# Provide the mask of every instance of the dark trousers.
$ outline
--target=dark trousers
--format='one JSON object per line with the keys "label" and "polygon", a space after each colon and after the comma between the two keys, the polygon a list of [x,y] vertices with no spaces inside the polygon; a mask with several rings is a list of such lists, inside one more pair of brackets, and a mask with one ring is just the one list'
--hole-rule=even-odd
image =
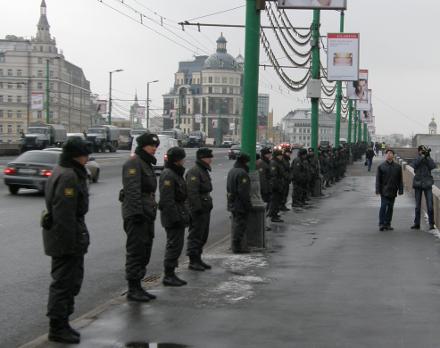
{"label": "dark trousers", "polygon": [[191,219],[189,229],[187,241],[187,255],[191,257],[192,256],[199,256],[202,254],[204,245],[205,245],[208,239],[209,234],[210,216],[210,212],[206,212],[196,215],[191,215]]}
{"label": "dark trousers", "polygon": [[75,254],[58,257],[52,257],[51,268],[51,273],[52,281],[49,290],[49,296],[47,310],[47,316],[52,319],[66,320],[74,311],[74,299],[79,293],[82,285],[84,274],[84,254]]}
{"label": "dark trousers", "polygon": [[392,219],[393,215],[393,209],[395,201],[395,197],[386,197],[382,195],[381,196],[381,204],[379,216],[379,225],[384,226],[390,226],[391,224]]}
{"label": "dark trousers", "polygon": [[428,188],[430,189],[414,189],[416,203],[414,224],[419,225],[420,225],[421,216],[421,212],[422,194],[423,193],[425,197],[426,205],[427,211],[428,209],[429,224],[434,224],[433,200],[432,188]]}
{"label": "dark trousers", "polygon": [[172,228],[166,228],[167,239],[165,252],[164,265],[165,269],[175,268],[178,267],[178,260],[181,254],[184,244],[184,239],[185,227],[174,227]]}
{"label": "dark trousers", "polygon": [[290,185],[288,181],[285,181],[284,183],[284,187],[282,199],[281,206],[282,206],[286,205],[290,189]]}
{"label": "dark trousers", "polygon": [[373,159],[371,158],[367,158],[366,162],[367,160],[368,171],[370,172],[371,170]]}
{"label": "dark trousers", "polygon": [[275,217],[279,213],[283,198],[283,193],[281,192],[273,192],[272,194],[270,206],[269,215],[271,217]]}
{"label": "dark trousers", "polygon": [[[233,244],[238,245],[241,243],[244,237],[246,230],[248,216],[249,214],[248,213],[238,212],[233,212],[232,215],[232,238]],[[280,197],[282,198],[281,194]]]}
{"label": "dark trousers", "polygon": [[143,223],[135,223],[131,217],[124,220],[124,229],[127,235],[126,246],[126,262],[125,266],[126,278],[128,280],[139,280],[143,279],[146,273],[146,267],[148,264],[150,259],[154,236],[154,223],[149,222],[147,221]]}

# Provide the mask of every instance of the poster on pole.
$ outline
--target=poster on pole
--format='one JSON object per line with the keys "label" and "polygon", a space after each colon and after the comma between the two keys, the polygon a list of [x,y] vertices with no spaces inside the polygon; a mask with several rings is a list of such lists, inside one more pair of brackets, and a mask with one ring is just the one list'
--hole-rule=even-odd
{"label": "poster on pole", "polygon": [[360,35],[357,33],[328,33],[328,49],[327,56],[328,78],[329,81],[359,81],[359,71]]}
{"label": "poster on pole", "polygon": [[139,119],[144,119],[145,115],[145,107],[141,106],[138,106],[136,109],[136,117]]}
{"label": "poster on pole", "polygon": [[212,128],[218,128],[218,121],[217,119],[213,119],[212,121],[211,119]]}
{"label": "poster on pole", "polygon": [[347,0],[278,0],[278,7],[286,9],[310,9],[331,10],[347,10]]}
{"label": "poster on pole", "polygon": [[107,100],[98,100],[96,101],[97,105],[97,113],[102,114],[107,114]]}
{"label": "poster on pole", "polygon": [[347,83],[347,95],[349,99],[359,101],[362,103],[368,100],[368,70],[364,69],[360,69],[362,70],[359,70],[359,80],[355,81],[351,81]]}
{"label": "poster on pole", "polygon": [[31,109],[33,110],[40,111],[44,109],[44,94],[40,92],[32,92],[31,99]]}

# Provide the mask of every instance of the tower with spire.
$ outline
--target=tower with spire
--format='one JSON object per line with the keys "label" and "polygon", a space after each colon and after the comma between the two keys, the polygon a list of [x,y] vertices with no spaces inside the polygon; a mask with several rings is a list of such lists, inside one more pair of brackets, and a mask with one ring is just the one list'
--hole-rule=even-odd
{"label": "tower with spire", "polygon": [[40,17],[37,26],[37,32],[36,37],[32,39],[33,46],[33,50],[38,52],[51,53],[57,54],[56,42],[55,38],[52,38],[50,32],[50,26],[47,17],[47,8],[45,0],[42,0],[40,7]]}

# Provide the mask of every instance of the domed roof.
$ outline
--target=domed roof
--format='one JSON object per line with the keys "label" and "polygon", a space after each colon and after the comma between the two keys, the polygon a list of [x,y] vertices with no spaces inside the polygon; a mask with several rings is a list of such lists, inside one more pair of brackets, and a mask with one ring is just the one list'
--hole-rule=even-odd
{"label": "domed roof", "polygon": [[222,33],[217,42],[217,48],[216,53],[212,54],[205,62],[204,69],[227,70],[238,70],[239,68],[237,62],[233,56],[227,53],[226,44],[227,46],[227,42]]}
{"label": "domed roof", "polygon": [[434,118],[431,119],[433,120],[429,123],[429,127],[432,128],[437,128],[437,123],[436,123]]}

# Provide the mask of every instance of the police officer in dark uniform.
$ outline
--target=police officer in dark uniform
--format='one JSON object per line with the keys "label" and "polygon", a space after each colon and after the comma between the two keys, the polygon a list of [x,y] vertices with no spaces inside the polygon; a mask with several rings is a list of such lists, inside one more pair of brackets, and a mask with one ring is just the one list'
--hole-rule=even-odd
{"label": "police officer in dark uniform", "polygon": [[260,183],[260,191],[262,199],[266,204],[267,206],[266,210],[268,210],[271,199],[272,192],[271,187],[271,169],[270,164],[272,153],[272,149],[268,147],[263,147],[260,152],[261,156],[259,161],[257,161],[257,169],[259,173]]}
{"label": "police officer in dark uniform", "polygon": [[300,149],[297,156],[292,163],[291,167],[294,185],[294,191],[292,199],[292,205],[297,207],[298,206],[303,206],[306,204],[307,192],[308,173],[306,165],[307,159],[307,149]]}
{"label": "police officer in dark uniform", "polygon": [[189,208],[191,217],[187,245],[187,254],[190,260],[189,269],[197,271],[203,271],[206,269],[211,269],[211,266],[204,262],[201,257],[203,252],[203,248],[208,239],[210,222],[210,215],[213,208],[212,198],[210,194],[213,190],[210,174],[213,155],[212,150],[208,148],[199,148],[196,153],[196,164],[186,173],[186,183],[187,187]]}
{"label": "police officer in dark uniform", "polygon": [[159,185],[160,195],[159,208],[161,212],[161,222],[166,231],[167,237],[166,247],[164,261],[164,273],[163,284],[166,286],[182,286],[187,284],[187,282],[177,277],[174,269],[178,267],[178,258],[180,257],[184,244],[184,237],[185,229],[189,224],[190,221],[189,210],[187,206],[187,186],[184,177],[185,170],[184,165],[184,161],[186,154],[183,148],[177,147],[172,147],[167,152],[167,161],[164,169],[160,177]]}
{"label": "police officer in dark uniform", "polygon": [[284,186],[285,173],[284,169],[283,160],[283,154],[281,150],[275,149],[272,154],[272,160],[270,164],[271,168],[271,184],[272,200],[270,206],[269,216],[270,216],[272,222],[284,222],[280,217],[279,212],[283,202]]}
{"label": "police officer in dark uniform", "polygon": [[144,290],[141,285],[141,281],[144,277],[146,273],[146,268],[150,259],[154,235],[154,223],[156,218],[157,206],[155,198],[155,194],[157,187],[157,181],[153,166],[156,162],[154,155],[160,143],[158,136],[155,134],[142,134],[137,139],[138,146],[135,151],[135,155],[128,160],[123,166],[122,175],[123,189],[120,194],[120,200],[122,204],[122,215],[124,222],[124,229],[127,235],[126,246],[126,261],[125,270],[128,286],[127,299],[132,301],[145,302],[156,298],[156,296]]}
{"label": "police officer in dark uniform", "polygon": [[290,146],[288,146],[283,149],[283,157],[282,162],[284,171],[283,196],[282,203],[280,209],[280,210],[285,212],[290,210],[286,205],[290,189],[290,184],[292,180],[292,178],[290,168],[290,162],[291,158],[292,150]]}
{"label": "police officer in dark uniform", "polygon": [[250,160],[250,158],[248,154],[241,152],[238,156],[233,168],[229,172],[227,178],[227,191],[228,209],[232,214],[232,252],[237,254],[250,252],[242,246],[242,241],[245,233],[248,216],[252,208],[250,192],[251,189],[248,164]]}
{"label": "police officer in dark uniform", "polygon": [[46,210],[42,215],[41,224],[43,228],[43,238],[45,253],[52,258],[51,265],[51,272],[52,280],[49,290],[48,310],[47,315],[50,319],[49,340],[64,343],[80,343],[80,334],[70,326],[68,318],[74,311],[74,299],[80,292],[84,274],[84,254],[87,253],[89,242],[89,234],[85,221],[89,206],[89,197],[87,183],[87,173],[85,166],[88,160],[88,156],[91,152],[86,142],[80,139],[72,139],[64,144],[59,163],[54,169],[47,182],[45,192]]}

